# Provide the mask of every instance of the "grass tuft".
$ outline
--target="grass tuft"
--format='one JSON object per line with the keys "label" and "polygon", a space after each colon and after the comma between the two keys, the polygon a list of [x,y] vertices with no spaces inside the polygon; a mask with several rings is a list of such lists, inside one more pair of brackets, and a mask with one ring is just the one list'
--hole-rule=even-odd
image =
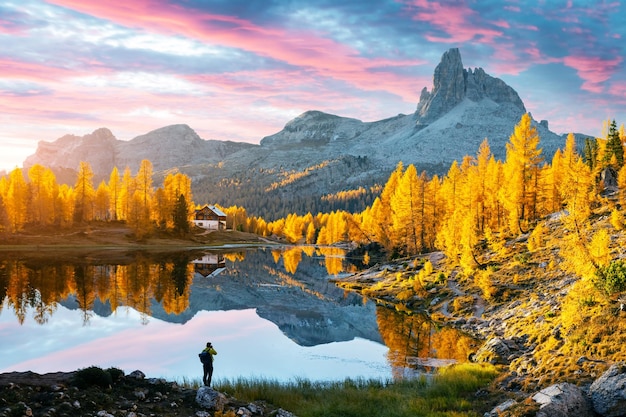
{"label": "grass tuft", "polygon": [[469,417],[480,416],[485,412],[485,405],[474,395],[476,391],[487,386],[499,374],[495,367],[485,364],[463,364],[443,368],[432,378],[421,377],[410,380],[396,381],[389,381],[358,379],[349,379],[333,382],[315,382],[304,379],[297,379],[286,383],[273,380],[257,379],[253,380],[243,379],[219,381],[215,386],[216,389],[242,401],[264,401],[286,409],[301,417],[352,417],[372,416],[376,417],[441,416]]}

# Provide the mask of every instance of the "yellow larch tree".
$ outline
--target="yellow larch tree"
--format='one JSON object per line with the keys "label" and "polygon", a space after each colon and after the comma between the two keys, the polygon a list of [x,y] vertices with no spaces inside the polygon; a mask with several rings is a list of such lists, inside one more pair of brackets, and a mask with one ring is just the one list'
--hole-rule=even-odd
{"label": "yellow larch tree", "polygon": [[120,202],[120,198],[122,187],[122,183],[117,166],[113,167],[109,177],[108,185],[110,202],[109,203],[110,210],[111,216],[111,220],[118,221],[119,206]]}
{"label": "yellow larch tree", "polygon": [[557,212],[561,210],[563,202],[562,193],[561,191],[564,174],[564,161],[562,153],[559,148],[555,153],[552,159],[552,162],[549,167],[548,173],[547,186],[549,190],[550,200],[549,204],[547,206],[550,212]]}
{"label": "yellow larch tree", "polygon": [[424,198],[426,179],[424,175],[418,177],[416,169],[414,165],[409,165],[397,185],[397,189],[393,194],[390,202],[392,217],[392,239],[394,243],[394,247],[401,251],[406,251],[406,254],[416,254],[421,252],[424,248],[425,237],[424,224],[425,207]]}
{"label": "yellow larch tree", "polygon": [[303,235],[305,224],[304,218],[296,214],[291,213],[287,217],[285,221],[285,225],[283,231],[283,235],[288,242],[292,243],[296,243],[300,241],[303,237]]}
{"label": "yellow larch tree", "polygon": [[74,213],[76,221],[80,222],[85,221],[89,221],[93,219],[93,205],[95,196],[95,192],[93,184],[93,180],[94,174],[91,167],[88,162],[81,161],[79,165],[76,184],[75,185],[75,209]]}
{"label": "yellow larch tree", "polygon": [[121,186],[117,208],[117,220],[128,220],[128,215],[131,209],[132,195],[133,197],[136,188],[134,179],[132,176],[130,168],[126,167],[123,174],[121,182]]}
{"label": "yellow larch tree", "polygon": [[486,177],[487,177],[486,186],[486,207],[487,218],[483,227],[483,231],[489,230],[490,232],[497,233],[501,232],[504,227],[504,210],[500,198],[501,190],[505,181],[503,173],[503,165],[501,161],[497,160],[492,156],[488,163]]}
{"label": "yellow larch tree", "polygon": [[503,203],[508,213],[509,223],[509,230],[513,233],[523,233],[527,231],[531,222],[538,217],[537,207],[538,189],[540,166],[543,160],[539,146],[540,138],[536,129],[532,124],[531,116],[526,112],[515,127],[509,141],[506,146],[506,160],[503,167],[508,186],[503,189]]}
{"label": "yellow larch tree", "polygon": [[591,213],[591,205],[595,197],[595,181],[589,166],[583,162],[582,158],[578,158],[576,162],[566,171],[563,190],[564,202],[566,206],[567,215],[563,217],[564,230],[567,232],[561,252],[564,259],[563,265],[565,269],[584,277],[591,278],[598,267],[590,251],[589,224],[589,217]]}
{"label": "yellow larch tree", "polygon": [[194,206],[191,185],[191,179],[185,174],[178,172],[173,172],[167,174],[163,182],[163,191],[162,200],[158,202],[160,206],[159,210],[162,216],[157,220],[161,223],[165,222],[166,227],[171,228],[174,222],[173,215],[175,207],[182,194],[185,201],[190,209],[188,216],[192,216]]}
{"label": "yellow larch tree", "polygon": [[145,159],[141,161],[139,169],[135,178],[136,192],[140,200],[141,209],[141,217],[148,220],[152,218],[151,208],[152,204],[152,199],[154,191],[153,186],[153,169],[152,164],[149,160]]}
{"label": "yellow larch tree", "polygon": [[440,226],[444,203],[440,195],[441,181],[439,177],[436,175],[428,181],[425,188],[424,198],[425,204],[425,211],[424,230],[425,240],[424,244],[427,249],[434,249],[436,246],[436,239]]}
{"label": "yellow larch tree", "polygon": [[111,202],[110,192],[109,188],[105,181],[101,181],[98,186],[95,193],[94,202],[94,219],[104,221],[110,220],[110,200]]}
{"label": "yellow larch tree", "polygon": [[21,231],[27,221],[28,203],[28,187],[20,168],[16,168],[9,173],[9,184],[7,194],[5,201],[5,205],[10,227],[12,232]]}
{"label": "yellow larch tree", "polygon": [[56,215],[54,203],[58,189],[54,173],[50,169],[38,164],[34,164],[28,171],[30,196],[30,211],[29,220],[37,224],[46,225],[52,224],[55,220]]}
{"label": "yellow larch tree", "polygon": [[453,161],[447,175],[444,179],[440,191],[444,206],[440,230],[438,231],[436,243],[437,247],[442,250],[451,261],[458,262],[459,259],[461,232],[464,222],[464,215],[467,206],[463,200],[463,196],[466,179],[466,175],[459,167],[457,161]]}
{"label": "yellow larch tree", "polygon": [[390,251],[392,244],[390,240],[390,236],[392,232],[391,198],[396,191],[399,181],[403,175],[404,169],[402,162],[399,162],[387,181],[381,193],[372,206],[371,213],[371,226],[375,228],[372,230],[373,240],[378,242],[384,247]]}
{"label": "yellow larch tree", "polygon": [[489,162],[492,158],[492,154],[487,139],[484,139],[480,146],[476,158],[476,164],[470,168],[468,181],[468,185],[471,190],[469,197],[472,211],[475,218],[475,225],[478,230],[483,231],[485,226],[488,221],[487,191]]}
{"label": "yellow larch tree", "polygon": [[57,214],[57,221],[61,227],[70,227],[73,223],[74,219],[74,215],[76,195],[74,188],[73,188],[66,184],[63,184],[59,186],[57,197],[55,201],[55,211]]}

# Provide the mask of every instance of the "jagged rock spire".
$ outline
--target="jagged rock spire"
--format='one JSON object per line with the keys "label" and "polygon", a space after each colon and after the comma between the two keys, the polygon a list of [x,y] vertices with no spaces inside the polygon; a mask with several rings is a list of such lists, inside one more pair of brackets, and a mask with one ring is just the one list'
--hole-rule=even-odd
{"label": "jagged rock spire", "polygon": [[483,99],[487,98],[499,104],[511,104],[519,109],[521,113],[526,113],[525,107],[516,91],[501,80],[487,75],[481,67],[474,70],[463,68],[460,52],[458,48],[452,48],[444,53],[440,62],[435,69],[433,79],[433,88],[430,93],[426,87],[422,90],[416,112],[418,125],[426,125],[431,123],[448,112],[465,99],[477,102]]}

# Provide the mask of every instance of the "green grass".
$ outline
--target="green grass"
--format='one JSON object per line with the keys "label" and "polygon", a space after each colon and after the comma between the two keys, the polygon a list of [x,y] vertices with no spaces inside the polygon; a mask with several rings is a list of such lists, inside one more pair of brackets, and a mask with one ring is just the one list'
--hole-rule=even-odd
{"label": "green grass", "polygon": [[297,380],[287,383],[268,380],[254,380],[218,381],[214,388],[242,401],[264,401],[289,411],[300,417],[336,416],[351,417],[379,416],[384,417],[415,417],[426,416],[441,417],[482,416],[485,411],[485,403],[474,395],[478,389],[486,387],[497,375],[497,370],[490,365],[463,364],[444,368],[432,378],[421,377],[416,379],[396,382],[389,381],[349,379],[339,382],[313,382],[306,380]]}

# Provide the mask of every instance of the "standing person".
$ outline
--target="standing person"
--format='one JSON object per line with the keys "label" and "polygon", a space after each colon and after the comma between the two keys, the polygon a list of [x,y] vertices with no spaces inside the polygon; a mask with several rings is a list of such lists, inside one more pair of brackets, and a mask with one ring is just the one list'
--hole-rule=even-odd
{"label": "standing person", "polygon": [[212,345],[211,342],[207,342],[206,347],[199,355],[201,361],[203,365],[203,382],[205,386],[210,386],[213,372],[213,356],[218,354]]}

